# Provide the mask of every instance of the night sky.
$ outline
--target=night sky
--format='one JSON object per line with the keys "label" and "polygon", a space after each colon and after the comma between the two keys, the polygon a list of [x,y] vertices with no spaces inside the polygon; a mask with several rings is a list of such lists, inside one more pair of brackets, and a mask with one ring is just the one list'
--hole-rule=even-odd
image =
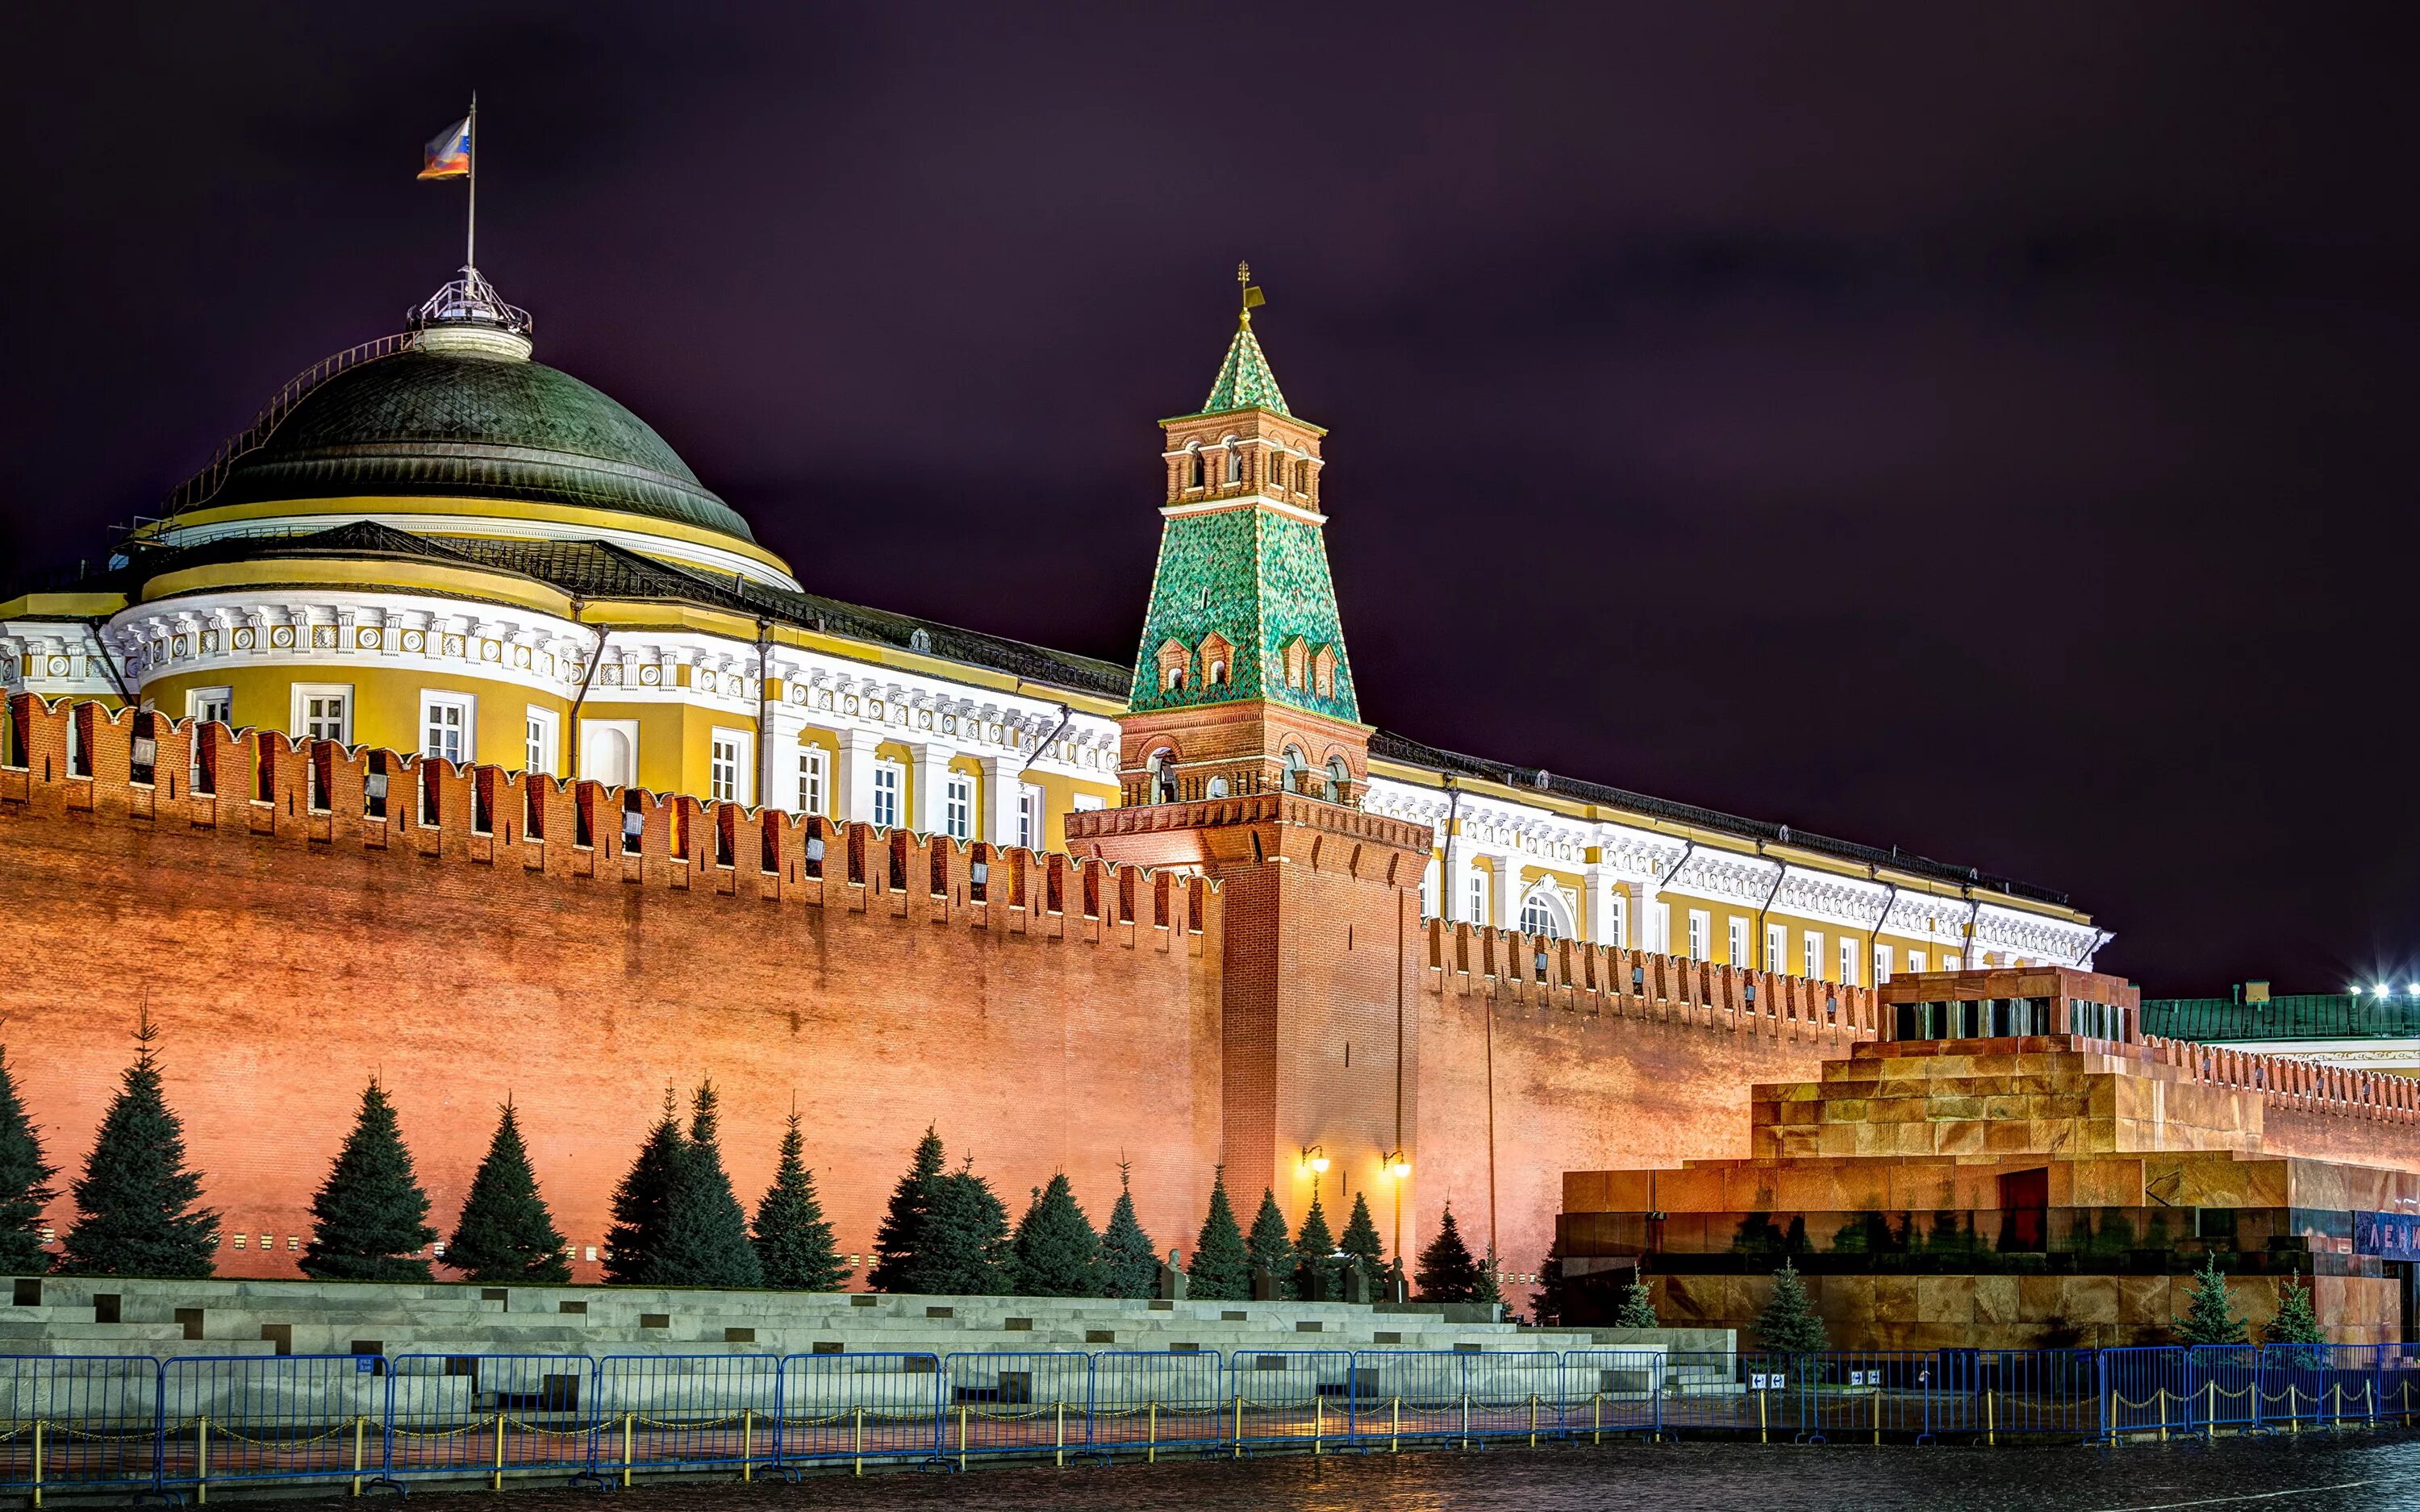
{"label": "night sky", "polygon": [[1428,741],[2067,888],[2119,937],[2102,961],[2158,995],[2420,980],[2420,702],[2405,671],[2420,579],[2412,418],[2420,305],[2412,8],[2304,6],[1039,7],[622,7],[33,8],[12,18],[10,232],[0,243],[0,568],[90,556],[318,356],[387,332],[461,260],[462,186],[415,183],[421,146],[481,91],[481,269],[538,319],[538,357],[597,384],[651,421],[815,591],[1121,660],[1131,657],[1158,536],[1158,419],[1199,406],[1231,331],[1239,257],[1269,291],[1256,324],[1295,411],[1327,427],[1329,543],[1365,718]]}

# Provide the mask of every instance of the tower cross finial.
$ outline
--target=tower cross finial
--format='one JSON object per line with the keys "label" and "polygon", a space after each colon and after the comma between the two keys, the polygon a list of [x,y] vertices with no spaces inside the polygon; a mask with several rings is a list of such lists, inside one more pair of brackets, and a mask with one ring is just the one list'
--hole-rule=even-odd
{"label": "tower cross finial", "polygon": [[1239,261],[1236,276],[1241,291],[1240,322],[1246,326],[1249,326],[1249,311],[1264,302],[1263,290],[1250,283],[1250,272],[1249,262]]}

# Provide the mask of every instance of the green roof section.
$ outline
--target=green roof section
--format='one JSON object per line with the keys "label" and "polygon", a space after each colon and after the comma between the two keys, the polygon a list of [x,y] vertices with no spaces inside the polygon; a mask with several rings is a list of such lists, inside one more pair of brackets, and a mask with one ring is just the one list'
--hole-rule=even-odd
{"label": "green roof section", "polygon": [[[1128,702],[1135,712],[1264,700],[1357,723],[1359,717],[1321,528],[1310,521],[1249,506],[1168,517]],[[1286,650],[1299,639],[1306,664],[1326,649],[1334,657],[1331,691],[1324,696],[1308,674],[1299,687],[1286,684]],[[1208,671],[1202,648],[1215,633],[1231,647],[1231,671],[1225,686],[1205,686]],[[1160,649],[1173,640],[1191,656],[1184,687],[1165,687],[1159,670]]]}
{"label": "green roof section", "polygon": [[1291,418],[1291,413],[1254,333],[1249,312],[1243,315],[1209,395],[1201,412],[1206,414],[1249,408],[1261,408]]}

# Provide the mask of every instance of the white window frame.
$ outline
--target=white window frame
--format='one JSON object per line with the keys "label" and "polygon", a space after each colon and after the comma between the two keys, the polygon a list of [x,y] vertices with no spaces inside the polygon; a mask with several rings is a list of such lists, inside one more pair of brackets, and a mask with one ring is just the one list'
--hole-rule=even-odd
{"label": "white window frame", "polygon": [[1753,967],[1753,963],[1749,958],[1748,920],[1734,916],[1728,922],[1728,946],[1730,964],[1737,967]]}
{"label": "white window frame", "polygon": [[1078,812],[1097,811],[1105,810],[1108,805],[1108,800],[1099,795],[1079,793],[1072,796],[1072,810]]}
{"label": "white window frame", "polygon": [[1873,984],[1877,986],[1885,984],[1891,979],[1893,951],[1891,947],[1878,944],[1874,948],[1874,970]]}
{"label": "white window frame", "polygon": [[1764,952],[1761,967],[1766,972],[1776,975],[1786,975],[1788,955],[1788,928],[1779,924],[1768,924],[1765,929]]}
{"label": "white window frame", "polygon": [[232,688],[226,686],[190,688],[186,696],[187,717],[197,722],[214,721],[232,727]]}
{"label": "white window frame", "polygon": [[[1573,933],[1567,921],[1569,911],[1559,894],[1551,887],[1535,887],[1523,898],[1518,923],[1523,933],[1542,934],[1548,938],[1561,939]],[[1531,929],[1533,911],[1544,918],[1544,930]]]}
{"label": "white window frame", "polygon": [[1625,892],[1617,887],[1607,895],[1608,913],[1607,927],[1608,944],[1615,948],[1625,949],[1628,946],[1628,898]]}
{"label": "white window frame", "polygon": [[1802,961],[1805,977],[1808,980],[1822,980],[1823,935],[1819,932],[1805,932],[1803,939]]}
{"label": "white window frame", "polygon": [[820,745],[807,745],[799,747],[796,767],[798,813],[821,816],[827,816],[830,792],[830,754]]}
{"label": "white window frame", "polygon": [[963,842],[971,840],[973,817],[973,779],[964,773],[944,773],[943,831],[949,838]]}
{"label": "white window frame", "polygon": [[903,820],[906,806],[907,770],[903,764],[889,760],[876,760],[872,768],[872,823],[877,827],[896,827]]}
{"label": "white window frame", "polygon": [[556,775],[561,762],[560,717],[556,712],[535,705],[527,705],[525,709],[524,736],[524,770],[533,774]]}
{"label": "white window frame", "polygon": [[1488,924],[1487,906],[1490,879],[1488,873],[1475,870],[1468,874],[1470,908],[1467,922],[1477,927],[1484,927]]}
{"label": "white window frame", "polygon": [[[448,758],[458,767],[476,758],[476,695],[440,690],[424,689],[420,692],[416,747],[421,756]],[[454,753],[432,748],[431,735],[435,712],[442,707],[456,710],[458,719],[459,748]]]}
{"label": "white window frame", "polygon": [[1650,951],[1658,954],[1670,955],[1669,925],[1670,921],[1670,904],[1658,900],[1651,904],[1649,922],[1651,935]]}
{"label": "white window frame", "polygon": [[1020,784],[1018,798],[1016,841],[1018,847],[1033,852],[1038,852],[1044,847],[1047,790],[1036,784]]}
{"label": "white window frame", "polygon": [[[289,729],[295,739],[330,739],[349,747],[351,743],[355,702],[353,685],[299,683],[291,686],[289,696]],[[330,699],[337,700],[339,709],[334,734],[314,729],[308,714],[311,702]]]}
{"label": "white window frame", "polygon": [[1708,910],[1690,909],[1687,915],[1687,950],[1689,959],[1700,962],[1707,961],[1711,939],[1711,914]]}
{"label": "white window frame", "polygon": [[1912,975],[1920,975],[1926,972],[1926,952],[1911,949],[1907,954],[1907,972]]}
{"label": "white window frame", "polygon": [[1842,937],[1838,942],[1838,959],[1839,974],[1838,980],[1841,985],[1857,985],[1859,974],[1858,952],[1854,938]]}
{"label": "white window frame", "polygon": [[746,803],[750,800],[750,754],[751,737],[747,732],[726,727],[710,727],[708,743],[708,796],[716,801]]}

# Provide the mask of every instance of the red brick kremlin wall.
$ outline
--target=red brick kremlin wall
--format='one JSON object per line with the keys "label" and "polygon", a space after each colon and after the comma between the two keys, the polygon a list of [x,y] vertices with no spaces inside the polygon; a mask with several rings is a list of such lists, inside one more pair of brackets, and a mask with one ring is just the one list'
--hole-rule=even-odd
{"label": "red brick kremlin wall", "polygon": [[[363,819],[365,755],[207,726],[218,795],[192,795],[187,729],[158,718],[157,786],[128,783],[132,717],[17,700],[24,768],[0,774],[0,1041],[67,1185],[132,1049],[129,1034],[144,1003],[164,1029],[165,1080],[211,1202],[250,1243],[219,1251],[222,1274],[292,1274],[287,1237],[309,1235],[308,1206],[373,1072],[391,1088],[441,1231],[448,1230],[506,1095],[519,1105],[546,1196],[579,1257],[604,1239],[610,1194],[657,1110],[664,1085],[712,1077],[722,1092],[724,1154],[752,1211],[795,1097],[822,1196],[845,1252],[866,1252],[890,1188],[928,1121],[1021,1211],[1029,1190],[1063,1167],[1097,1222],[1106,1219],[1127,1159],[1142,1222],[1159,1242],[1192,1246],[1219,1138],[1217,890],[1181,878],[1012,853],[992,856],[985,903],[970,899],[969,850],[858,827],[830,831],[820,881],[808,875],[802,826],[772,816],[773,874],[755,821],[733,826],[733,866],[716,864],[723,808],[645,797],[641,856],[622,857],[620,794],[544,780],[543,839],[531,839],[518,777],[392,758],[387,823]],[[79,720],[95,778],[69,778],[69,718]],[[593,800],[595,849],[573,844],[582,796]],[[270,752],[270,801],[256,803],[255,748]],[[328,811],[309,811],[316,758]],[[491,836],[473,833],[481,786]]]}
{"label": "red brick kremlin wall", "polygon": [[[1174,873],[828,825],[819,878],[804,857],[812,821],[642,794],[642,854],[620,855],[621,792],[541,779],[537,836],[517,775],[202,727],[215,795],[191,792],[192,729],[155,717],[156,784],[128,780],[134,716],[18,698],[12,769],[0,770],[0,1040],[66,1181],[79,1168],[146,1002],[164,1028],[167,1084],[228,1231],[223,1274],[291,1274],[287,1238],[309,1234],[308,1205],[373,1071],[394,1092],[441,1230],[449,1227],[505,1095],[519,1103],[548,1198],[578,1255],[603,1240],[609,1197],[670,1082],[712,1076],[724,1094],[724,1152],[745,1202],[763,1190],[793,1097],[843,1252],[865,1253],[887,1195],[927,1121],[1020,1210],[1030,1188],[1064,1167],[1096,1221],[1107,1219],[1123,1158],[1154,1240],[1190,1251],[1216,1163],[1278,1149],[1277,1193],[1297,1223],[1312,1180],[1286,1165],[1299,1142],[1328,1145],[1324,1192],[1335,1228],[1361,1188],[1392,1246],[1395,1188],[1378,1172],[1401,1072],[1410,1179],[1399,1231],[1416,1249],[1450,1197],[1475,1247],[1486,1244],[1491,1118],[1497,1242],[1508,1272],[1534,1273],[1551,1237],[1561,1172],[1745,1154],[1750,1086],[1802,1078],[1871,1030],[1869,993],[1562,942],[1539,987],[1530,942],[1510,933],[1417,922],[1415,890],[1385,887],[1404,919],[1352,888],[1350,917],[1326,918],[1325,856],[1238,915],[1240,894]],[[1222,1064],[1222,931],[1271,927],[1269,908],[1307,915],[1286,918],[1280,969],[1336,984],[1340,1000],[1270,1034],[1265,1073],[1234,1081]],[[387,819],[364,818],[364,775],[376,761],[390,772]],[[70,775],[70,722],[93,775]],[[1394,983],[1404,982],[1403,1055],[1396,1059]],[[970,862],[988,860],[987,897],[972,897]],[[1376,970],[1324,952],[1385,952]]]}

